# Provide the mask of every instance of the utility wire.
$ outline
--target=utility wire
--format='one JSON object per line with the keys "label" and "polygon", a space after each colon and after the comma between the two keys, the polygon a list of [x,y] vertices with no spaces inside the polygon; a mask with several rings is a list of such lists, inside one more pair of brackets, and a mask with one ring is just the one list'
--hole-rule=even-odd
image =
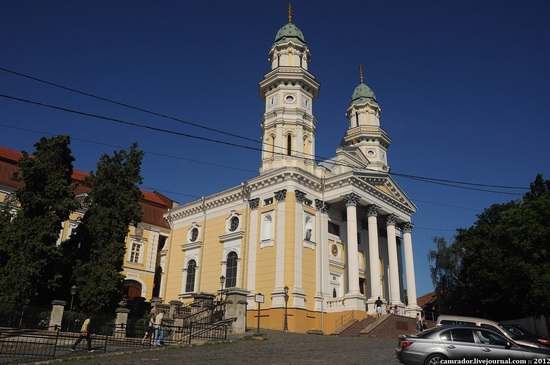
{"label": "utility wire", "polygon": [[[96,95],[52,82],[5,68],[0,66],[0,70],[9,73],[62,89],[117,105],[143,112],[153,115],[158,116],[200,128],[257,143],[261,143],[260,141],[225,131],[212,128],[195,123],[185,121],[181,119],[128,104]],[[423,179],[427,181],[434,181],[463,185],[497,188],[529,190],[529,188],[494,185],[481,184],[448,180],[417,176],[392,172],[391,175],[412,179]],[[308,156],[313,160],[317,162],[329,159],[320,156],[318,160],[315,156],[310,154]],[[362,168],[356,166],[337,163],[333,162],[334,164],[354,168]],[[454,185],[448,185],[454,187]]]}
{"label": "utility wire", "polygon": [[[139,123],[126,121],[117,118],[113,118],[71,109],[50,104],[30,100],[3,94],[0,94],[1,97],[22,102],[63,111],[71,113],[100,119],[115,122],[120,124],[132,126],[185,137],[220,144],[257,151],[266,151],[261,148],[247,146],[230,142],[178,132],[162,128],[154,127]],[[485,189],[479,189],[441,182],[446,180],[436,179],[411,175],[392,173],[388,174],[416,180],[465,189],[511,195],[522,196],[519,194],[509,193]],[[336,161],[330,161],[334,165],[340,165],[355,169],[378,172],[366,167],[340,163]],[[469,183],[470,185],[496,187],[482,184]],[[302,159],[311,161],[311,159],[303,157]],[[462,182],[456,182],[459,184],[465,184]],[[515,187],[513,189],[524,189]],[[317,158],[312,161],[317,162]],[[508,189],[513,187],[504,187]]]}
{"label": "utility wire", "polygon": [[18,72],[2,67],[0,67],[0,70],[6,72],[52,86],[86,96],[110,103],[139,111],[153,115],[165,118],[199,128],[219,133],[233,137],[250,141],[257,143],[261,143],[259,140],[235,134],[225,131],[205,126],[190,122],[174,117],[135,106],[103,97],[86,92],[51,82]]}

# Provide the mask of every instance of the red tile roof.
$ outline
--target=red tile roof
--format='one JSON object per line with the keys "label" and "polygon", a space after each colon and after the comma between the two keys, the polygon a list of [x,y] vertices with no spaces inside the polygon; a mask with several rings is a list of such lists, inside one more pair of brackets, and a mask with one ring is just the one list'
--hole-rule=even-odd
{"label": "red tile roof", "polygon": [[[157,192],[152,192],[141,190],[144,198],[139,201],[142,208],[143,214],[143,221],[147,223],[167,228],[170,226],[163,217],[164,212],[173,206],[174,201]],[[24,155],[20,152],[0,146],[0,184],[14,188],[20,187],[24,184],[22,180],[13,179],[13,174],[20,171],[17,166],[20,158]],[[90,175],[79,170],[73,169],[72,179],[79,183],[75,192],[77,195],[84,193],[89,192],[89,187],[83,183],[84,179]]]}

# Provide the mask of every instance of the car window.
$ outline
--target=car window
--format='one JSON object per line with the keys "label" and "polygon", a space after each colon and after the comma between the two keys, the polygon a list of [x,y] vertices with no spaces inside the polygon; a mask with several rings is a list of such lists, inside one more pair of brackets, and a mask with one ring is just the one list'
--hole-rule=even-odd
{"label": "car window", "polygon": [[440,339],[443,341],[451,341],[451,335],[450,330],[446,330],[448,331],[443,331],[440,335]]}
{"label": "car window", "polygon": [[448,324],[468,325],[475,326],[476,324],[472,322],[463,321],[455,320],[441,320],[439,323],[443,325]]}
{"label": "car window", "polygon": [[473,332],[475,332],[479,340],[482,344],[493,345],[502,346],[506,346],[506,345],[508,341],[504,338],[490,331],[480,330],[476,330]]}
{"label": "car window", "polygon": [[480,327],[485,328],[491,329],[496,331],[499,332],[500,332],[500,329],[499,329],[494,326],[487,324],[482,323],[481,322]]}
{"label": "car window", "polygon": [[452,341],[457,342],[467,342],[474,343],[474,337],[472,331],[469,329],[453,329],[450,331],[452,336]]}
{"label": "car window", "polygon": [[521,336],[525,334],[518,328],[517,327],[504,325],[503,328],[510,334],[514,336]]}

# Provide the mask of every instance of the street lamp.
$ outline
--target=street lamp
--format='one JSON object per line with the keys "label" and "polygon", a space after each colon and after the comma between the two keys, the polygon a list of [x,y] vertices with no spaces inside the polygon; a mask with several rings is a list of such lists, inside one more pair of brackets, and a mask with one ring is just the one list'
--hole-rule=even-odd
{"label": "street lamp", "polygon": [[221,275],[223,276],[220,276],[220,281],[221,291],[222,293],[224,285],[225,281],[225,278],[226,280],[225,276]]}
{"label": "street lamp", "polygon": [[71,304],[70,309],[72,312],[73,308],[73,302],[75,294],[76,294],[77,288],[74,284],[70,289],[71,297]]}
{"label": "street lamp", "polygon": [[288,311],[287,313],[289,296],[288,294],[289,290],[288,286],[285,285],[284,290],[285,305],[284,322],[284,327],[283,329],[286,333],[288,330]]}

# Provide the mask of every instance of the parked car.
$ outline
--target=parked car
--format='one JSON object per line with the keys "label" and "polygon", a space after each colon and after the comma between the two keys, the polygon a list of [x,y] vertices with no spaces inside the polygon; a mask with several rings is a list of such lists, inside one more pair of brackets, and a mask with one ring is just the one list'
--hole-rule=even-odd
{"label": "parked car", "polygon": [[543,349],[550,350],[550,340],[545,337],[537,335],[526,330],[520,326],[515,324],[498,324],[508,332],[515,342],[520,343],[528,343],[532,345],[530,346],[537,347]]}
{"label": "parked car", "polygon": [[441,325],[416,334],[399,336],[398,346],[395,351],[397,359],[403,365],[438,365],[441,360],[484,359],[496,360],[509,359],[521,360],[526,359],[548,359],[548,351],[521,346],[503,336],[494,330],[477,326],[455,325]]}
{"label": "parked car", "polygon": [[[516,330],[516,335],[505,326],[494,321],[481,318],[450,315],[440,315],[437,320],[436,325],[444,325],[455,324],[476,326],[491,329],[502,334],[504,336],[520,345],[536,348],[541,348],[550,351],[550,346],[548,345],[548,340],[533,334],[529,334],[533,336],[518,336]],[[540,338],[542,342],[539,341]]]}

